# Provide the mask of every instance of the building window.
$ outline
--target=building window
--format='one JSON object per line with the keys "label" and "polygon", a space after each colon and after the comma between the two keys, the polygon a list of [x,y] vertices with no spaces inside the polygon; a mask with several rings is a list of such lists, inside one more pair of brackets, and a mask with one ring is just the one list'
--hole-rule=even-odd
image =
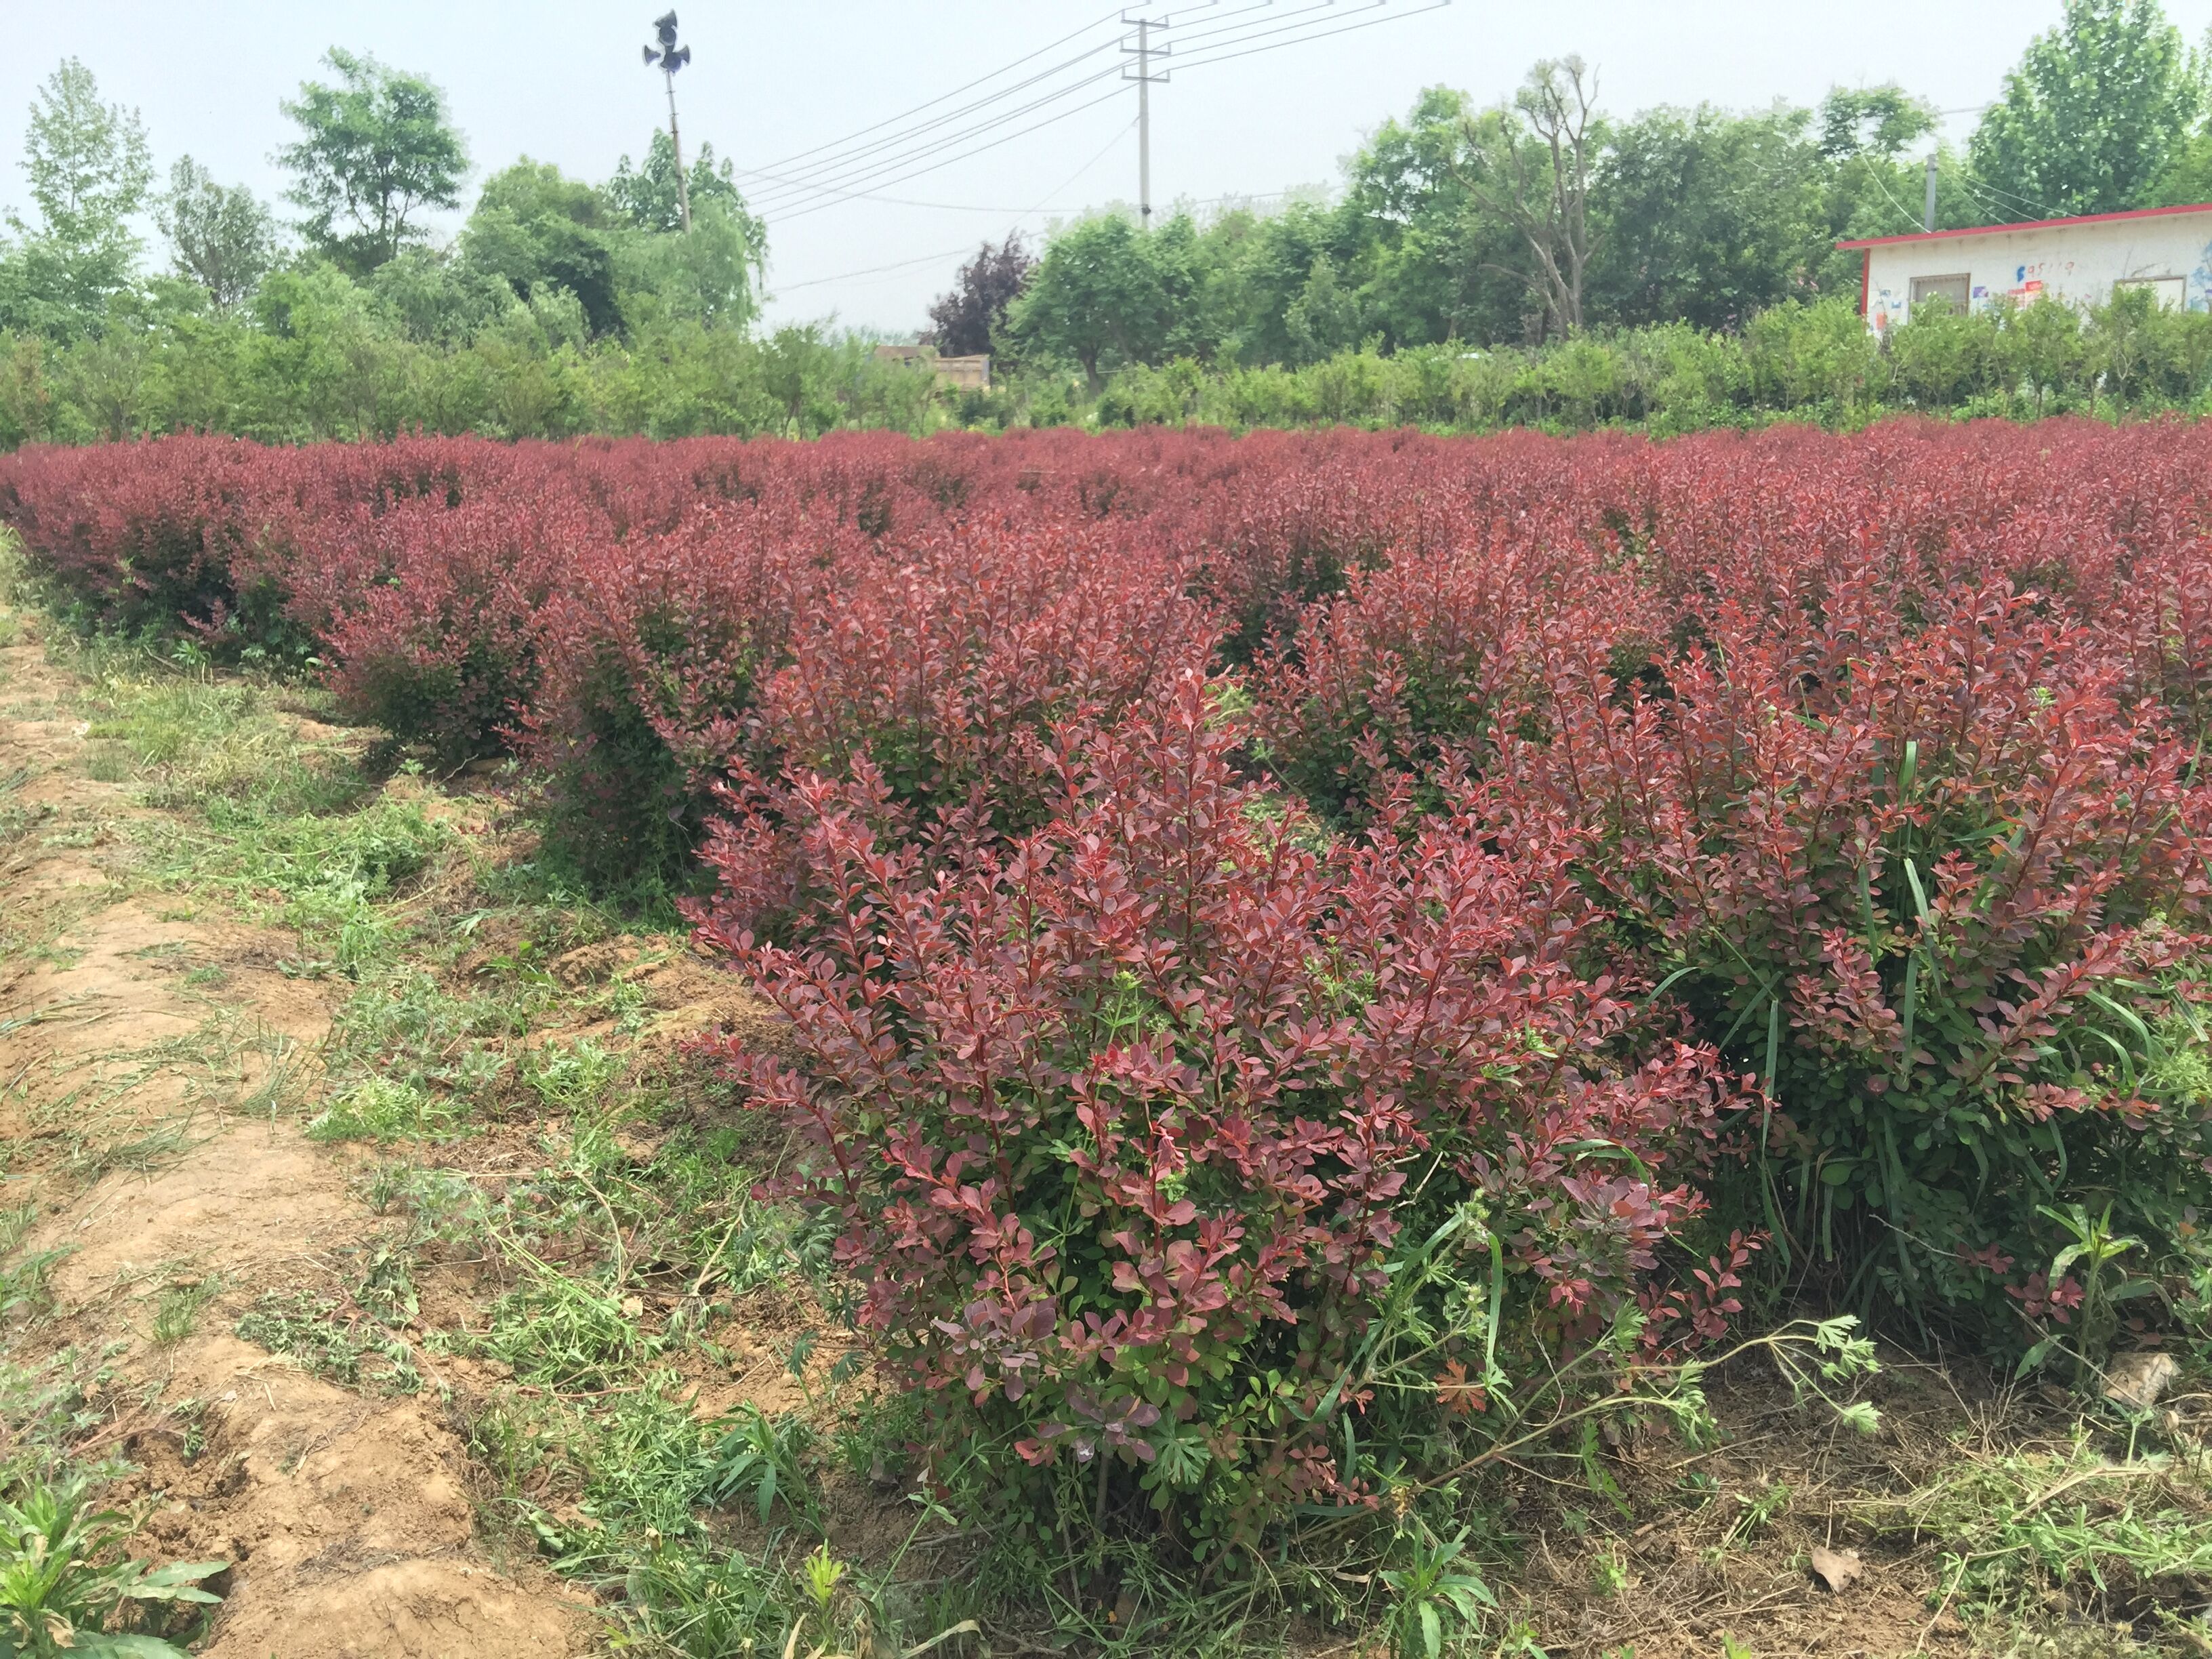
{"label": "building window", "polygon": [[1952,313],[1964,314],[1968,309],[1970,278],[1966,273],[1911,278],[1910,295],[1912,308],[1917,311],[1924,301],[1941,301]]}
{"label": "building window", "polygon": [[2148,289],[2155,297],[2156,303],[2162,308],[2171,310],[2184,310],[2185,303],[2185,279],[2178,276],[2162,276],[2124,278],[2115,283],[2116,292],[2134,289]]}

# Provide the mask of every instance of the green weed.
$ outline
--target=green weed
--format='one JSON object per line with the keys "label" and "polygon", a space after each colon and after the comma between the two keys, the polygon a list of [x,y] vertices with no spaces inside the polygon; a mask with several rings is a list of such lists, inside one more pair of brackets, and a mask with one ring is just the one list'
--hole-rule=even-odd
{"label": "green weed", "polygon": [[0,1319],[43,1313],[52,1308],[51,1279],[54,1267],[73,1252],[73,1247],[61,1246],[31,1254],[21,1261],[0,1269]]}
{"label": "green weed", "polygon": [[312,1375],[353,1387],[375,1385],[392,1393],[414,1393],[422,1382],[407,1344],[376,1326],[337,1318],[337,1304],[306,1292],[266,1294],[238,1321],[238,1336],[294,1361]]}
{"label": "green weed", "polygon": [[464,1128],[465,1114],[460,1103],[450,1097],[434,1094],[417,1084],[382,1077],[370,1077],[339,1095],[306,1126],[309,1139],[333,1142],[356,1140],[391,1141],[404,1139],[435,1139],[449,1138]]}
{"label": "green weed", "polygon": [[374,1076],[465,1098],[474,1097],[495,1085],[511,1068],[506,1047],[525,1036],[544,1004],[533,995],[495,994],[490,988],[459,995],[448,990],[435,974],[413,963],[397,963],[365,979],[334,1019],[329,1046],[330,1064],[339,1075]]}
{"label": "green weed", "polygon": [[570,1278],[541,1262],[533,1262],[528,1281],[495,1304],[482,1351],[510,1366],[518,1381],[560,1391],[599,1391],[632,1381],[641,1368],[666,1351],[667,1339],[644,1328],[642,1303],[585,1280]]}
{"label": "green weed", "polygon": [[1736,1495],[1739,1510],[1723,1534],[1715,1553],[1722,1554],[1755,1540],[1780,1516],[1787,1512],[1793,1495],[1790,1486],[1778,1482],[1753,1497]]}
{"label": "green weed", "polygon": [[413,1275],[413,1259],[408,1252],[381,1243],[375,1247],[353,1292],[354,1302],[380,1323],[392,1328],[403,1328],[419,1313],[419,1297]]}
{"label": "green weed", "polygon": [[101,1395],[113,1378],[109,1366],[113,1352],[88,1358],[74,1349],[64,1349],[33,1364],[0,1358],[0,1492],[62,1478],[71,1470],[101,1479],[121,1473],[123,1466],[112,1457],[88,1468],[72,1449],[107,1418],[107,1407]]}
{"label": "green weed", "polygon": [[1936,1481],[1898,1504],[1915,1533],[1944,1540],[1944,1603],[1986,1614],[2024,1612],[2045,1607],[2052,1597],[2067,1597],[2081,1613],[2124,1624],[2148,1608],[2200,1604],[2212,1586],[2212,1494],[2202,1474],[2160,1453],[2113,1462],[2083,1430],[2059,1453],[1964,1454]]}
{"label": "green weed", "polygon": [[620,1616],[629,1630],[629,1640],[645,1650],[707,1659],[725,1655],[776,1653],[793,1622],[788,1604],[788,1581],[765,1571],[748,1552],[716,1553],[665,1548],[644,1551],[623,1577],[629,1593]]}
{"label": "green weed", "polygon": [[158,1296],[151,1325],[151,1338],[157,1347],[170,1348],[189,1338],[197,1328],[201,1311],[220,1293],[220,1283],[211,1279],[167,1289]]}
{"label": "green weed", "polygon": [[1393,1651],[1401,1659],[1442,1659],[1448,1644],[1478,1627],[1486,1610],[1496,1605],[1494,1595],[1466,1555],[1468,1534],[1464,1529],[1451,1540],[1441,1540],[1419,1522],[1403,1539],[1407,1565],[1385,1570],[1380,1577],[1394,1595],[1386,1627]]}
{"label": "green weed", "polygon": [[452,835],[429,819],[419,800],[377,787],[349,755],[299,739],[296,726],[266,688],[178,665],[144,648],[97,643],[80,647],[73,665],[91,679],[85,697],[101,770],[138,781],[145,804],[164,810],[129,824],[149,879],[168,890],[220,896],[247,919],[292,927],[301,938],[298,971],[358,974],[391,953],[391,924],[377,907],[452,843]]}
{"label": "green weed", "polygon": [[576,1112],[596,1105],[623,1069],[623,1060],[587,1037],[568,1046],[550,1042],[531,1053],[524,1068],[524,1079],[549,1109],[558,1112]]}
{"label": "green weed", "polygon": [[9,1502],[0,1502],[0,1652],[35,1659],[65,1654],[82,1659],[185,1659],[184,1650],[160,1638],[171,1628],[171,1610],[214,1605],[221,1599],[199,1585],[228,1567],[228,1562],[187,1562],[153,1569],[139,1559],[118,1559],[137,1528],[118,1510],[93,1507],[88,1481],[74,1479],[53,1484],[36,1482]]}
{"label": "green weed", "polygon": [[814,1432],[803,1422],[794,1419],[771,1419],[755,1406],[742,1407],[713,1453],[713,1466],[705,1486],[706,1494],[717,1504],[729,1506],[742,1498],[755,1510],[761,1525],[767,1526],[778,1498],[810,1530],[821,1531],[820,1510],[805,1463],[813,1446]]}

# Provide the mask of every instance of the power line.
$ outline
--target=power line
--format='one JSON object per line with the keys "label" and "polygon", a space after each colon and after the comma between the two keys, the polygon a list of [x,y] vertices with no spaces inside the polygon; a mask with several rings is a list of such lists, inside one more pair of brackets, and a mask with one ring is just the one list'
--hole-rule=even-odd
{"label": "power line", "polygon": [[1006,74],[1028,62],[1115,19],[1119,13],[1111,10],[1010,63],[902,112],[886,118],[848,135],[767,163],[769,168],[784,167],[830,149],[840,148],[885,126],[894,125]]}
{"label": "power line", "polygon": [[[1430,3],[1365,21],[1304,35],[1271,46],[1207,57],[1182,66],[1187,68],[1201,67],[1280,48],[1401,21],[1450,5],[1453,0],[1430,0]],[[1386,0],[1374,0],[1376,5],[1386,3]]]}
{"label": "power line", "polygon": [[783,292],[903,270],[955,257],[968,251],[969,245],[964,243],[958,247],[892,264],[788,283],[776,284],[776,291],[779,297]]}
{"label": "power line", "polygon": [[[999,147],[1121,96],[1118,88],[1092,100],[939,161],[932,162],[880,183],[896,184]],[[778,220],[783,223],[865,198],[853,191],[824,191],[830,198],[779,212]]]}
{"label": "power line", "polygon": [[[1230,29],[1201,30],[1195,35],[1186,35],[1180,39],[1203,39],[1212,35],[1231,33],[1237,40],[1261,38],[1310,27],[1308,23],[1292,21],[1282,23],[1273,28],[1252,28],[1249,33],[1240,33]],[[1334,9],[1338,0],[1312,0],[1309,3],[1279,15],[1295,18],[1316,11]],[[1389,4],[1389,0],[1364,0],[1356,9],[1364,11],[1382,8]],[[1342,31],[1323,31],[1327,33]]]}
{"label": "power line", "polygon": [[[760,200],[766,204],[805,201],[812,196],[834,193],[855,194],[866,183],[880,182],[879,175],[903,166],[912,161],[950,149],[1020,117],[1041,110],[1100,82],[1118,77],[1118,63],[1007,110],[993,112],[974,124],[942,135],[902,154],[891,154],[873,160],[846,159],[811,173],[773,179],[772,188],[761,193]],[[960,113],[975,113],[980,106]]]}
{"label": "power line", "polygon": [[2054,217],[2048,206],[2004,190],[1984,179],[1976,181],[1981,190],[1994,197],[2011,201],[2018,207],[2026,209],[2045,218]]}
{"label": "power line", "polygon": [[[900,115],[874,124],[842,139],[830,141],[757,170],[738,169],[742,177],[765,179],[775,184],[803,187],[867,155],[898,145],[962,116],[988,107],[1100,53],[1112,49],[1116,41],[1109,39],[996,92],[918,125],[909,125],[872,143],[854,148],[858,140],[886,126],[895,125],[966,91],[987,83],[1115,18],[1116,13],[1109,13],[1012,63]],[[1054,95],[1066,95],[1106,75],[1101,74],[1077,82]],[[1254,0],[1238,11],[1273,6],[1276,0]],[[791,173],[793,164],[817,155],[821,159]],[[1202,0],[1197,9],[1206,10],[1219,3],[1219,0]]]}
{"label": "power line", "polygon": [[[906,151],[864,159],[865,151],[856,150],[820,165],[815,172],[782,176],[779,186],[758,194],[753,205],[765,216],[793,218],[848,200],[866,198],[873,191],[939,168],[1012,141],[1116,95],[1110,92],[1010,132],[1001,130],[1005,121],[1043,111],[1118,73],[1118,66],[1088,75],[975,124],[936,137]],[[1395,21],[1449,4],[1450,0],[1433,0],[1431,4],[1332,28],[1313,28],[1316,18],[1284,24],[1276,17],[1206,32],[1219,36],[1213,46],[1185,65],[1194,68]],[[932,126],[981,110],[994,100],[982,100],[939,118]],[[872,152],[916,135],[908,133],[865,148]],[[1092,55],[1085,52],[1045,73],[1056,73]],[[1371,0],[1362,10],[1380,9],[1391,0]],[[980,143],[969,143],[996,130],[996,135]],[[1019,85],[1023,90],[1043,76],[1033,76]]]}
{"label": "power line", "polygon": [[1136,126],[1134,119],[1119,130],[1083,165],[1045,194],[1036,204],[1024,211],[1021,216],[1026,218],[1045,210],[1049,198],[1057,196],[1088,173]]}
{"label": "power line", "polygon": [[1879,172],[1870,172],[1870,175],[1881,193],[1899,213],[1908,225],[1908,234],[1921,231],[1923,228],[1920,218],[1916,216],[1896,198]]}
{"label": "power line", "polygon": [[[781,292],[908,270],[965,252],[972,244],[963,244],[959,247],[890,264],[778,285],[779,298]],[[1093,168],[1134,127],[1134,120],[1117,131],[1077,170],[1060,181],[1035,204],[1023,210],[989,210],[1016,213],[1009,232],[1020,228],[1020,222],[1047,210],[1048,200],[1068,187]]]}
{"label": "power line", "polygon": [[[849,148],[790,173],[767,169],[740,169],[744,177],[764,179],[775,185],[801,190],[815,187],[821,180],[868,164],[866,158],[896,148],[934,129],[978,112],[1111,47],[1108,41],[989,96],[946,112],[933,120],[856,149]],[[1034,101],[1024,108],[1035,108],[1112,73],[1105,70]],[[952,134],[945,142],[956,141],[962,134]],[[983,130],[987,122],[968,132]],[[1017,116],[1023,109],[1006,112]]]}

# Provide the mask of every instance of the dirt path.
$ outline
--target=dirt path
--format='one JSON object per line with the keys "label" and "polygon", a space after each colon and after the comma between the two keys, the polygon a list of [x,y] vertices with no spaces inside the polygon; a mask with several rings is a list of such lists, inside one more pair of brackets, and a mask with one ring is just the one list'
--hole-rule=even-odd
{"label": "dirt path", "polygon": [[304,1139],[296,1116],[331,1009],[320,984],[278,972],[281,943],[194,908],[137,895],[127,877],[130,792],[91,776],[96,747],[73,705],[73,688],[25,627],[0,655],[0,1129],[7,1151],[5,1203],[39,1206],[19,1247],[22,1260],[50,1259],[52,1313],[15,1355],[89,1371],[91,1401],[112,1402],[108,1441],[142,1469],[136,1486],[158,1506],[141,1546],[164,1557],[231,1560],[226,1601],[203,1651],[215,1659],[501,1659],[592,1651],[596,1622],[550,1575],[496,1571],[477,1543],[465,1458],[429,1363],[419,1393],[386,1396],[340,1387],[233,1334],[242,1314],[288,1296],[343,1301],[357,1284],[379,1229],[340,1158]]}

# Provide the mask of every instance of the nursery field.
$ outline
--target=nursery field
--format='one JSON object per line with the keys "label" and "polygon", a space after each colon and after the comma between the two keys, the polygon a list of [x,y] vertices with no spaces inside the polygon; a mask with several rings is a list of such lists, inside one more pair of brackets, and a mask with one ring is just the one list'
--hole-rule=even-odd
{"label": "nursery field", "polygon": [[2212,1649],[2210,1205],[2212,429],[2060,420],[1641,439],[1136,432],[516,445],[446,438],[284,449],[200,436],[0,456],[12,603],[0,623],[0,1123],[9,1136],[0,1547],[28,1559],[35,1505],[84,1504],[83,1563],[129,1549],[168,1575],[63,1574],[64,1616],[228,1654],[502,1652],[1363,1654],[2197,1653]]}

